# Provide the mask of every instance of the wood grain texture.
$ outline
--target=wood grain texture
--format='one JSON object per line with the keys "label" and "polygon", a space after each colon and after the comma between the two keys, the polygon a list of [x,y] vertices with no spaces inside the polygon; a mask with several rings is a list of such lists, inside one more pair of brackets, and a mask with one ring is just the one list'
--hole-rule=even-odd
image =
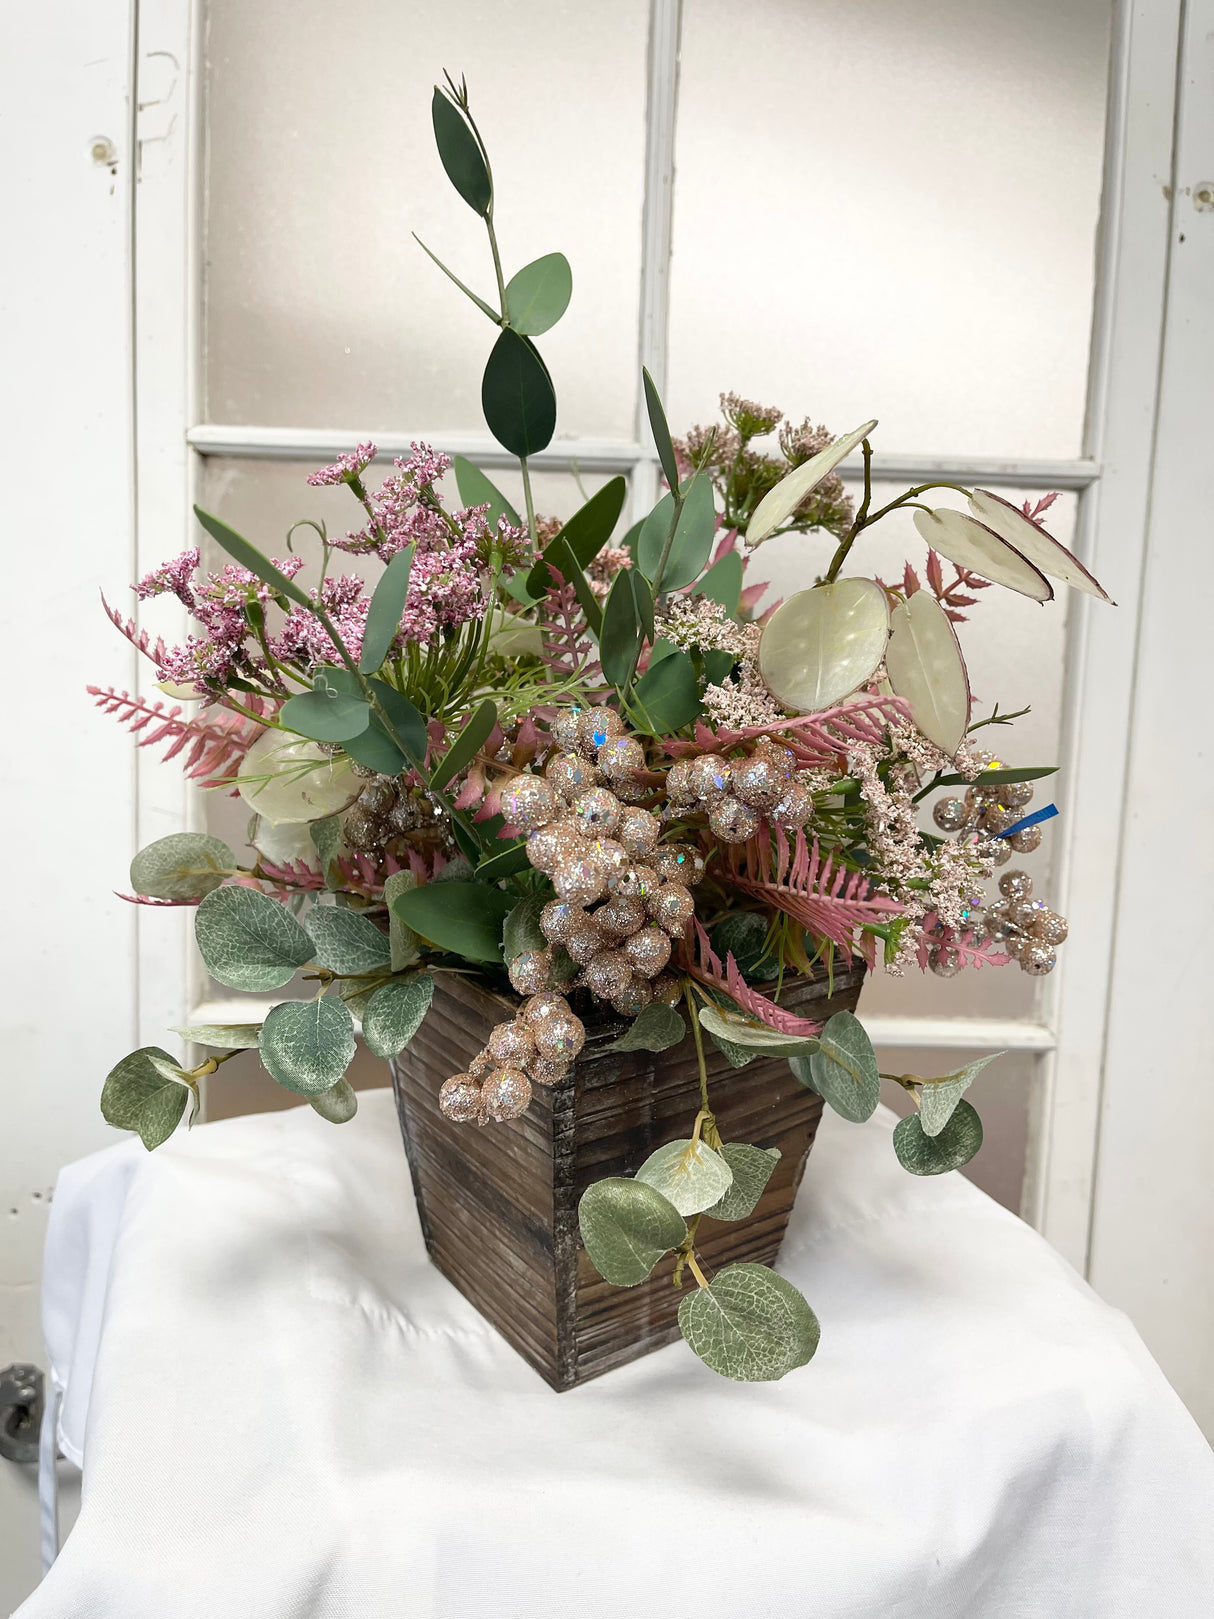
{"label": "wood grain texture", "polygon": [[[587,1012],[587,1044],[567,1078],[551,1088],[536,1087],[532,1104],[522,1119],[482,1128],[452,1123],[438,1111],[437,1094],[445,1078],[466,1068],[496,1024],[513,1015],[517,1003],[459,975],[438,974],[432,1009],[406,1052],[392,1064],[394,1091],[427,1250],[435,1264],[555,1390],[564,1390],[676,1339],[680,1292],[672,1286],[673,1260],[665,1258],[647,1281],[634,1288],[617,1288],[601,1280],[581,1246],[576,1205],[587,1185],[606,1176],[632,1174],[658,1146],[689,1135],[699,1104],[698,1068],[692,1038],[661,1054],[605,1050],[628,1025],[606,1008]],[[740,1260],[771,1264],[778,1253],[824,1103],[799,1083],[784,1059],[760,1059],[736,1070],[706,1041],[710,1099],[723,1139],[779,1148],[782,1155],[754,1213],[744,1222],[701,1221],[696,1249],[711,1271]],[[834,975],[832,995],[823,976],[790,986],[781,1003],[817,1020],[856,1006],[865,974],[859,965]]]}

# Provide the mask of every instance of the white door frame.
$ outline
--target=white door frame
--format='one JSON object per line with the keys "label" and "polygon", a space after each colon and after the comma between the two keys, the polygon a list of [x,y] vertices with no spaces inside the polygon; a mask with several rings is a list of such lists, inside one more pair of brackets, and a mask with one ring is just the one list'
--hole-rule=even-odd
{"label": "white door frame", "polygon": [[[1101,1129],[1117,1055],[1106,1048],[1111,1006],[1122,985],[1115,941],[1117,875],[1134,852],[1128,756],[1134,721],[1134,651],[1143,632],[1143,576],[1168,285],[1177,90],[1183,16],[1192,43],[1199,13],[1210,19],[1209,0],[1115,0],[1107,138],[1085,451],[1070,461],[949,459],[936,456],[878,455],[881,477],[930,478],[1079,491],[1079,548],[1123,604],[1114,612],[1080,598],[1070,603],[1056,895],[1074,925],[1040,1021],[930,1018],[870,1019],[875,1040],[888,1045],[1005,1047],[1041,1053],[1042,1071],[1035,1095],[1025,1213],[1080,1270],[1090,1267]],[[293,429],[200,423],[194,406],[198,173],[196,0],[140,0],[141,83],[153,51],[169,51],[183,66],[174,86],[141,112],[151,124],[136,215],[136,309],[140,533],[149,535],[148,567],[184,533],[197,458],[214,455],[321,462],[368,433],[364,429]],[[648,127],[639,351],[656,376],[663,376],[681,0],[651,0]],[[639,417],[634,441],[560,439],[537,460],[553,468],[628,473],[636,509],[644,508],[657,484],[654,455]],[[169,960],[161,948],[140,949],[140,1004],[158,1028],[186,1009],[188,948],[183,933]],[[141,837],[187,823],[187,799],[152,762],[140,773]],[[444,434],[442,443],[491,469],[510,460],[486,434]],[[373,435],[388,454],[427,434],[423,424]],[[1193,290],[1172,284],[1172,303]],[[165,917],[153,918],[161,946]]]}

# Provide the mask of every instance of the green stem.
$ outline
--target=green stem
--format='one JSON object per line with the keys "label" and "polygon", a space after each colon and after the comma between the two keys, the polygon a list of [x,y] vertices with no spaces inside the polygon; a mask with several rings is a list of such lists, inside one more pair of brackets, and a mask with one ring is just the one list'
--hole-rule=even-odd
{"label": "green stem", "polygon": [[711,1109],[708,1096],[706,1063],[705,1058],[702,1034],[690,978],[684,978],[683,987],[684,996],[689,1011],[698,1064],[702,1112],[711,1116]]}
{"label": "green stem", "polygon": [[872,514],[869,514],[871,449],[865,439],[865,496],[860,512],[838,547],[824,578],[825,584],[834,582],[842,565],[855,541],[863,530],[873,525],[891,512],[908,504],[921,504],[916,498],[931,489],[944,488],[969,496],[970,490],[950,482],[933,481],[909,490]]}
{"label": "green stem", "polygon": [[520,463],[526,508],[528,528],[533,550],[538,553],[539,547],[531,482],[527,458],[521,456]]}

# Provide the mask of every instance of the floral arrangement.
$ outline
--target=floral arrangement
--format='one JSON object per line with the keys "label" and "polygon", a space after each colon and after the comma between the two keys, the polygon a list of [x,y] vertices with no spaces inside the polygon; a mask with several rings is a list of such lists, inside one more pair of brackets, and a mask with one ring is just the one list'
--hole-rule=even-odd
{"label": "floral arrangement", "polygon": [[[1051,809],[1025,813],[1041,768],[1007,768],[975,739],[1013,714],[976,720],[955,626],[992,583],[1047,602],[1055,579],[1103,598],[1103,590],[1041,523],[1049,499],[1022,511],[989,492],[930,482],[872,508],[870,421],[839,437],[729,393],[721,422],[674,439],[648,373],[643,387],[667,490],[650,513],[619,536],[626,481],[612,478],[563,524],[535,515],[528,464],[555,432],[555,390],[535,340],[562,318],[573,289],[568,261],[552,252],[504,279],[495,231],[493,173],[464,88],[449,82],[432,103],[439,157],[457,192],[487,226],[497,297],[483,299],[441,266],[497,329],[481,389],[487,425],[522,469],[523,514],[473,465],[418,443],[372,488],[376,446],[365,442],[307,480],[349,489],[357,526],[337,537],[309,518],[321,555],[313,584],[298,553],[272,559],[204,510],[197,519],[228,561],[206,568],[194,547],[138,582],[138,597],[175,594],[199,627],[181,646],[165,646],[107,607],[117,627],[151,659],[170,704],[91,687],[101,705],[210,789],[238,793],[252,812],[250,862],[207,833],[173,834],[138,852],[131,867],[132,902],[195,908],[195,941],[219,983],[265,996],[302,974],[313,994],[281,1001],[258,1023],[174,1030],[209,1055],[191,1068],[156,1046],[123,1057],[104,1082],[104,1117],[156,1147],[198,1103],[198,1081],[242,1049],[255,1047],[272,1078],[336,1123],[354,1114],[355,1019],[376,1056],[399,1056],[425,1017],[439,974],[473,973],[514,994],[518,1010],[440,1091],[445,1116],[472,1129],[513,1120],[579,1056],[587,1011],[599,1003],[621,1022],[621,1047],[662,1051],[692,1033],[699,1056],[702,1104],[687,1138],[664,1145],[631,1175],[591,1185],[579,1209],[584,1246],[605,1280],[632,1286],[673,1253],[675,1285],[694,1279],[678,1313],[686,1340],[709,1365],[733,1378],[776,1378],[813,1355],[819,1327],[805,1299],[769,1268],[737,1263],[706,1277],[695,1247],[700,1218],[745,1220],[772,1172],[772,1152],[720,1138],[707,1089],[705,1037],[736,1066],[775,1055],[849,1120],[873,1113],[881,1076],[863,1026],[847,1011],[819,1026],[782,1005],[789,982],[855,958],[943,974],[1015,961],[1030,975],[1050,972],[1067,924],[1032,895],[1029,876],[995,869],[1035,847]],[[981,1121],[963,1094],[987,1058],[943,1077],[894,1076],[918,1105],[893,1133],[896,1155],[913,1174],[961,1167],[981,1146]],[[857,544],[887,513],[909,507],[930,550],[922,580],[909,564],[897,585],[849,571]],[[759,613],[764,586],[747,583],[747,560],[774,534],[806,534],[809,587]],[[854,509],[837,469],[859,448],[864,492]],[[335,552],[376,564],[378,578],[332,570]],[[932,833],[920,821],[922,801],[938,789]],[[966,503],[936,506],[923,498],[938,489]]]}

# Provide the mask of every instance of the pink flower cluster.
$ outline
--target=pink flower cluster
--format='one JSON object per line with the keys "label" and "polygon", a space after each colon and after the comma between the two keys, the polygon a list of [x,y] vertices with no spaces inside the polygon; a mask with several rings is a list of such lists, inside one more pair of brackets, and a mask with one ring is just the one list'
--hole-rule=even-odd
{"label": "pink flower cluster", "polygon": [[[360,655],[369,604],[365,582],[357,574],[325,579],[321,595],[321,601],[350,657],[356,661]],[[298,664],[308,670],[317,664],[336,662],[336,649],[317,617],[302,607],[292,607],[279,632],[269,643],[274,656],[284,662]],[[315,601],[316,590],[308,592]]]}
{"label": "pink flower cluster", "polygon": [[309,475],[306,481],[310,486],[325,486],[353,482],[377,456],[377,446],[372,442],[368,441],[358,445],[355,451],[341,454],[335,462]]}

